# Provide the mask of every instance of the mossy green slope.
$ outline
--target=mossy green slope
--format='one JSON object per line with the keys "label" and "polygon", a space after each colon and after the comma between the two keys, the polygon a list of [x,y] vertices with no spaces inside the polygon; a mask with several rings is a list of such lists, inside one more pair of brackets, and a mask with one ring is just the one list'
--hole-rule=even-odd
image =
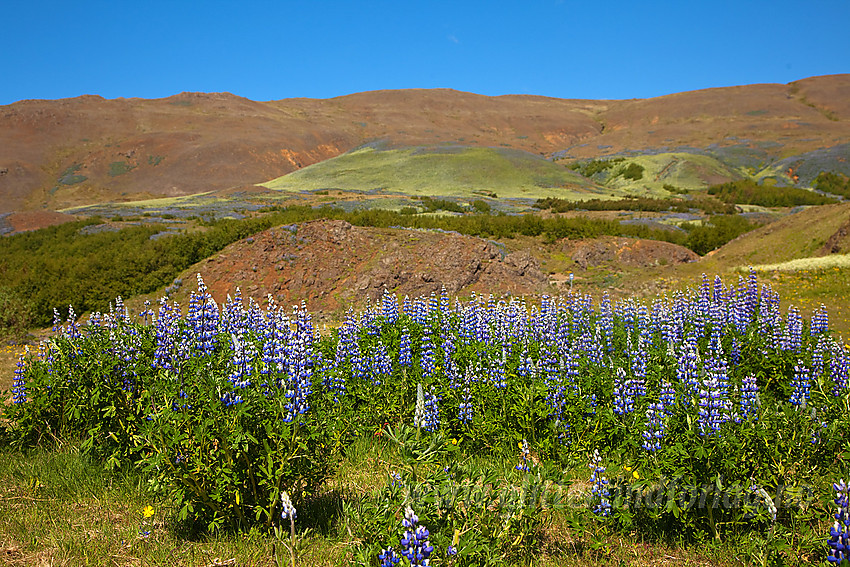
{"label": "mossy green slope", "polygon": [[[593,181],[615,191],[644,196],[664,197],[670,194],[663,187],[669,186],[688,191],[703,190],[714,184],[735,180],[745,176],[742,171],[711,156],[696,153],[680,152],[666,152],[662,153],[633,156],[615,156],[614,159],[623,159],[613,164],[610,168],[604,169],[591,177]],[[637,179],[624,175],[624,171],[633,164],[642,168],[642,175]]]}
{"label": "mossy green slope", "polygon": [[610,198],[626,194],[614,189],[601,188],[562,165],[523,151],[495,148],[449,146],[393,149],[360,148],[262,184],[270,189],[292,192],[332,189],[402,194],[416,196],[439,196],[469,198],[486,195],[507,199],[535,199],[549,197],[569,199]]}

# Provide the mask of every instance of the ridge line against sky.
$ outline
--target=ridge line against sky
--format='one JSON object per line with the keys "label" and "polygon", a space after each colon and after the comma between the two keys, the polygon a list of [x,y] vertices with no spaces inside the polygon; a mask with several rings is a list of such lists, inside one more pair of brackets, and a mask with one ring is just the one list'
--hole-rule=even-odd
{"label": "ridge line against sky", "polygon": [[257,101],[293,98],[330,98],[367,91],[416,88],[445,88],[485,95],[526,94],[566,99],[623,99],[648,98],[701,89],[762,83],[787,83],[810,77],[850,72],[850,2],[844,0],[716,2],[690,3],[661,1],[592,3],[561,0],[518,2],[350,2],[315,0],[311,2],[192,2],[155,0],[133,4],[97,1],[72,3],[37,0],[12,3],[4,8],[5,29],[0,38],[0,106],[26,99],[58,99],[90,94],[111,98],[162,98],[183,92],[226,92]]}

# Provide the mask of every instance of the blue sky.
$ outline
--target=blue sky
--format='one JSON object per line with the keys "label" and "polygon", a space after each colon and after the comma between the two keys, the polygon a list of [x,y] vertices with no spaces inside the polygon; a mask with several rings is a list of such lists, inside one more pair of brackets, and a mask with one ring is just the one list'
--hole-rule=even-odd
{"label": "blue sky", "polygon": [[758,83],[785,83],[810,76],[850,72],[850,4],[847,0],[694,2],[529,0],[524,2],[411,0],[368,2],[316,0],[264,2],[113,1],[109,2],[12,0],[4,5],[0,50],[0,106],[28,98],[55,99],[94,93],[108,98],[125,97],[160,98],[184,91],[229,92],[255,100],[274,100],[293,97],[327,98],[368,90],[443,87],[489,95],[532,94],[564,98],[603,99],[644,98],[703,88]]}

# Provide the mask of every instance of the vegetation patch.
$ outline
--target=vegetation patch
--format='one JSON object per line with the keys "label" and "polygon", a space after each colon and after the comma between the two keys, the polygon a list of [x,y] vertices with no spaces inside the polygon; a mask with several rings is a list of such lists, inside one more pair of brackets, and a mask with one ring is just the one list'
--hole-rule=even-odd
{"label": "vegetation patch", "polygon": [[120,176],[129,172],[136,167],[123,161],[117,161],[109,163],[109,169],[108,174],[112,177]]}
{"label": "vegetation patch", "polygon": [[767,207],[788,207],[808,205],[819,205],[837,203],[835,199],[809,191],[793,187],[782,187],[768,184],[760,185],[754,181],[746,179],[713,186],[708,189],[708,194],[714,196],[723,202],[756,205]]}
{"label": "vegetation patch", "polygon": [[497,194],[502,198],[517,198],[534,199],[549,196],[567,198],[582,195],[604,193],[601,189],[567,168],[530,153],[514,150],[457,146],[378,150],[371,147],[364,147],[304,168],[262,185],[270,189],[301,192],[333,188],[348,190],[372,191],[377,188],[386,192],[417,196],[472,198],[480,194]]}
{"label": "vegetation patch", "polygon": [[64,185],[73,185],[87,180],[87,177],[77,173],[82,168],[82,164],[74,164],[65,170],[58,179],[58,183]]}
{"label": "vegetation patch", "polygon": [[850,268],[850,255],[842,254],[834,254],[826,256],[806,258],[800,258],[784,262],[773,264],[761,264],[752,266],[752,269],[758,272],[789,271],[793,272],[796,271],[819,270],[834,268]]}
{"label": "vegetation patch", "polygon": [[850,198],[850,177],[839,173],[827,172],[821,172],[814,181],[814,188],[819,191],[842,196],[846,198]]}

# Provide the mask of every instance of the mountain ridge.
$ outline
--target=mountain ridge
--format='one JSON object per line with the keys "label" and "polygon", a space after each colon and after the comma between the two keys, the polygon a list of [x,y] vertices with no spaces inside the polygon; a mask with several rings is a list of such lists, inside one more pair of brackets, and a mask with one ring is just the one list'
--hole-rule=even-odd
{"label": "mountain ridge", "polygon": [[325,99],[294,98],[260,102],[229,93],[182,93],[159,99],[126,98],[106,99],[95,94],[56,100],[29,99],[0,107],[0,213],[24,210],[53,210],[94,203],[180,196],[262,183],[346,152],[373,140],[381,140],[393,147],[448,144],[519,149],[548,158],[587,159],[667,147],[745,144],[761,147],[772,161],[850,142],[850,74],[805,78],[785,85],[773,83],[704,89],[646,99],[600,100],[564,99],[525,94],[489,96],[443,88],[369,91]]}

